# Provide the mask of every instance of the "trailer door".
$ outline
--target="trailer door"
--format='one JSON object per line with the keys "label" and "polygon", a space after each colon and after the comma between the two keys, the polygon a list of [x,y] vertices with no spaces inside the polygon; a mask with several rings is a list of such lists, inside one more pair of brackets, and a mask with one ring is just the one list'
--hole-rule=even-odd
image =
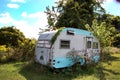
{"label": "trailer door", "polygon": [[93,37],[86,37],[86,55],[88,58],[89,60],[92,56],[93,50],[92,48],[93,42]]}

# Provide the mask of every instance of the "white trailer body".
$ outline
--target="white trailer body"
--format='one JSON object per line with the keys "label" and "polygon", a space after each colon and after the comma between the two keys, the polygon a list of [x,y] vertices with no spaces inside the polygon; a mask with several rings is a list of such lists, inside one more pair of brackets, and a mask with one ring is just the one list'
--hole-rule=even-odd
{"label": "white trailer body", "polygon": [[75,64],[72,60],[69,60],[71,59],[67,57],[67,54],[73,50],[76,52],[77,52],[78,55],[82,56],[80,60],[77,62],[80,62],[81,65],[83,65],[89,62],[94,61],[95,63],[99,61],[100,57],[100,45],[99,41],[95,38],[91,32],[84,30],[72,28],[66,28],[62,30],[56,39],[54,43],[55,44],[51,44],[51,40],[53,36],[57,33],[57,31],[53,31],[47,32],[42,33],[39,37],[38,40],[36,47],[35,54],[35,60],[41,64],[49,66],[53,68],[62,68],[71,66]]}

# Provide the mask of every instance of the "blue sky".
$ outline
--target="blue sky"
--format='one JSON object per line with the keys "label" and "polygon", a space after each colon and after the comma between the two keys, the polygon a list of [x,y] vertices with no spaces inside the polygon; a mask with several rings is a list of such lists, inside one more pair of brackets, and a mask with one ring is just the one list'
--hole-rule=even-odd
{"label": "blue sky", "polygon": [[[45,13],[43,12],[45,11],[47,6],[51,6],[56,4],[53,3],[59,0],[0,0],[0,27],[7,26],[14,26],[22,31],[26,37],[33,38],[37,38],[38,36],[38,32],[40,31],[39,28],[45,28],[45,27],[47,24],[47,17]],[[110,13],[116,15],[120,15],[120,3],[118,3],[114,0],[106,0],[102,6],[107,10],[107,13]]]}
{"label": "blue sky", "polygon": [[0,27],[7,26],[12,26],[12,25],[19,29],[21,30],[19,31],[22,31],[26,37],[33,38],[37,38],[38,36],[39,28],[45,28],[46,24],[47,26],[47,21],[46,14],[43,12],[45,11],[47,6],[51,6],[55,4],[53,3],[57,1],[58,0],[0,0]]}
{"label": "blue sky", "polygon": [[120,2],[117,2],[117,0],[105,0],[103,6],[107,12],[107,13],[112,14],[116,16],[120,16]]}

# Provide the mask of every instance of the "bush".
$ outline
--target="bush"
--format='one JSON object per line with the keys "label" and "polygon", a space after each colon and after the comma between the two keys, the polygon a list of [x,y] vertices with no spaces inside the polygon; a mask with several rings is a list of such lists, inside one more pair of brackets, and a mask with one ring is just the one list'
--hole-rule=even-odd
{"label": "bush", "polygon": [[23,51],[19,48],[6,47],[6,45],[1,45],[0,48],[0,62],[4,63],[5,62],[12,61],[10,60],[14,61],[18,61],[21,60],[23,53]]}
{"label": "bush", "polygon": [[7,51],[6,45],[1,45],[0,48],[0,53],[3,53]]}
{"label": "bush", "polygon": [[22,59],[23,53],[22,49],[18,48],[14,48],[14,52],[11,54],[13,54],[10,59],[13,61],[21,61]]}
{"label": "bush", "polygon": [[6,47],[6,45],[1,45],[0,48],[0,62],[6,62],[10,59],[13,54],[14,50],[10,47]]}
{"label": "bush", "polygon": [[34,58],[35,47],[36,41],[35,39],[26,39],[22,47],[21,47],[23,54],[22,58],[24,59],[22,60],[30,60]]}
{"label": "bush", "polygon": [[36,41],[35,39],[26,39],[22,45],[18,47],[13,47],[9,46],[9,47],[5,45],[0,45],[0,62],[1,62],[4,63],[2,62],[15,61],[21,61],[30,60],[34,58],[35,47]]}
{"label": "bush", "polygon": [[7,57],[5,55],[1,57],[0,60],[3,64],[5,62],[7,61]]}
{"label": "bush", "polygon": [[7,61],[6,54],[7,56],[6,52],[7,50],[6,45],[1,45],[0,48],[0,62],[6,62]]}

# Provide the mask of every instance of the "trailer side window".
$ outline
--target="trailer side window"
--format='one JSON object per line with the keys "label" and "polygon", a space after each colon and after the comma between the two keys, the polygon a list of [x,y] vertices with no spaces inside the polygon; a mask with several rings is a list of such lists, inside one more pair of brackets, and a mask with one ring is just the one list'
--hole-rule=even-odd
{"label": "trailer side window", "polygon": [[98,49],[98,42],[93,42],[93,49]]}
{"label": "trailer side window", "polygon": [[68,49],[70,48],[70,41],[68,40],[61,40],[60,43],[60,48],[65,49],[63,48]]}
{"label": "trailer side window", "polygon": [[87,48],[91,48],[91,41],[87,41]]}

